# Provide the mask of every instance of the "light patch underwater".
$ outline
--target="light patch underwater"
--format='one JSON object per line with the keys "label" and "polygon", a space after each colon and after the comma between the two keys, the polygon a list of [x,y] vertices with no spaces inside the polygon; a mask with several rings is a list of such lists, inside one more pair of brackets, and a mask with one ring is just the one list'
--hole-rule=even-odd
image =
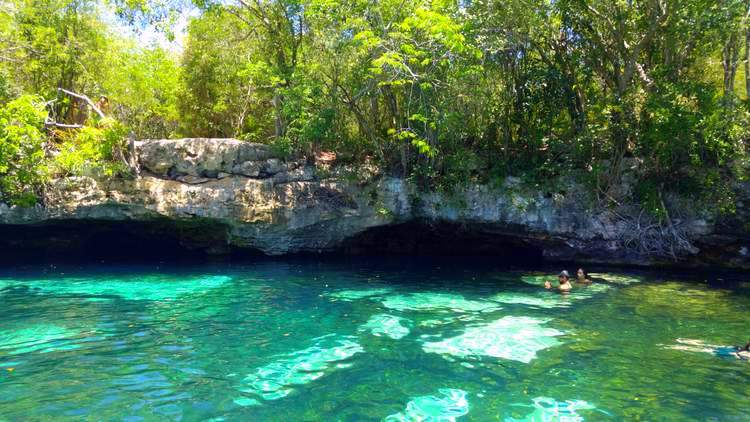
{"label": "light patch underwater", "polygon": [[580,410],[593,410],[597,408],[585,401],[579,400],[567,400],[563,402],[559,402],[553,398],[541,397],[533,398],[533,404],[529,405],[514,405],[521,407],[530,407],[535,410],[521,419],[510,417],[505,418],[505,422],[581,422],[585,419],[577,412]]}
{"label": "light patch underwater", "polygon": [[460,314],[455,316],[447,316],[442,318],[436,319],[429,319],[420,321],[418,324],[421,327],[427,327],[427,328],[453,324],[456,323],[464,323],[474,321],[481,319],[481,315],[471,314]]}
{"label": "light patch underwater", "polygon": [[15,355],[34,352],[47,353],[57,351],[77,349],[81,346],[74,343],[72,338],[82,335],[80,332],[63,327],[51,324],[39,324],[24,328],[0,331],[0,350],[5,351],[10,355]]}
{"label": "light patch underwater", "polygon": [[481,356],[486,356],[518,361],[528,363],[536,357],[538,351],[561,344],[556,337],[566,334],[555,329],[542,327],[548,320],[529,317],[506,316],[489,324],[469,328],[461,335],[435,342],[427,342],[422,345],[425,352],[449,355],[461,358],[469,358]]}
{"label": "light patch underwater", "polygon": [[145,300],[158,301],[171,300],[186,295],[195,295],[211,289],[218,288],[232,280],[230,276],[193,276],[177,280],[161,275],[145,275],[111,279],[91,281],[91,279],[77,278],[66,278],[60,279],[19,281],[12,283],[8,281],[6,287],[27,287],[45,294],[70,295],[114,296],[129,300]]}
{"label": "light patch underwater", "polygon": [[326,296],[334,300],[347,301],[352,301],[370,298],[377,298],[391,293],[394,290],[390,288],[371,288],[373,289],[351,290],[340,290],[336,292],[323,294]]}
{"label": "light patch underwater", "polygon": [[388,416],[384,420],[387,422],[452,422],[457,418],[468,414],[469,410],[469,405],[466,392],[459,389],[438,389],[439,396],[433,395],[417,397],[408,402],[405,411]]}
{"label": "light patch underwater", "polygon": [[611,286],[599,283],[595,283],[587,286],[574,286],[573,291],[569,293],[563,294],[556,291],[542,291],[530,293],[519,293],[503,292],[490,297],[489,299],[496,302],[507,304],[515,304],[526,305],[531,307],[549,309],[571,307],[574,301],[579,300],[588,299],[598,294],[609,290]]}
{"label": "light patch underwater", "polygon": [[[274,362],[259,368],[252,374],[245,377],[239,390],[267,400],[275,400],[288,396],[293,390],[292,386],[306,384],[322,377],[331,370],[350,366],[344,363],[337,363],[348,359],[365,350],[355,341],[356,337],[352,336],[337,337],[331,334],[318,339],[314,346],[294,352]],[[242,406],[261,404],[258,400],[245,397],[236,398],[234,402]]]}
{"label": "light patch underwater", "polygon": [[462,295],[447,293],[410,293],[412,294],[390,296],[385,298],[382,303],[387,308],[400,311],[429,311],[442,310],[458,312],[488,312],[502,309],[497,304],[492,302],[466,299]]}
{"label": "light patch underwater", "polygon": [[551,292],[543,292],[538,294],[506,293],[500,293],[493,296],[490,299],[499,303],[525,305],[531,307],[548,309],[559,308],[566,308],[571,306],[571,298],[563,295]]}
{"label": "light patch underwater", "polygon": [[397,340],[402,338],[409,334],[411,330],[405,325],[408,324],[408,320],[396,316],[385,314],[379,314],[371,316],[368,321],[359,328],[359,331],[368,331],[373,335],[378,337],[384,335]]}
{"label": "light patch underwater", "polygon": [[617,284],[622,285],[628,285],[641,282],[642,281],[641,277],[624,275],[614,274],[594,273],[590,273],[589,276],[594,279],[602,279],[609,283]]}

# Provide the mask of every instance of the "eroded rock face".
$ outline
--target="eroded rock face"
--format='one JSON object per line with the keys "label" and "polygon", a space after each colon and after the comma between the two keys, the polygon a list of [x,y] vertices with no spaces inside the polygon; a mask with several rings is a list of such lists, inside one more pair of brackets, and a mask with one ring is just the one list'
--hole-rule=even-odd
{"label": "eroded rock face", "polygon": [[287,164],[273,154],[272,149],[266,145],[241,141],[234,139],[190,138],[186,139],[162,140],[150,140],[137,142],[135,146],[137,151],[142,168],[157,176],[174,178],[182,176],[189,176],[203,178],[217,178],[219,174],[244,176],[255,178],[273,175],[287,170]]}
{"label": "eroded rock face", "polygon": [[[26,208],[0,208],[0,224],[32,224],[60,220],[148,221],[163,218],[174,220],[202,220],[221,223],[228,227],[226,242],[234,246],[256,248],[268,254],[325,250],[332,248],[347,237],[373,226],[388,224],[394,217],[377,211],[371,204],[368,196],[350,186],[333,181],[319,182],[291,182],[275,184],[272,179],[259,180],[243,177],[213,179],[201,184],[193,184],[143,175],[135,180],[121,180],[101,183],[89,178],[74,178],[56,181],[54,188],[61,195],[49,198],[46,207]],[[383,206],[398,210],[407,206],[398,202],[398,194],[388,194],[387,187],[383,185]]]}
{"label": "eroded rock face", "polygon": [[[327,251],[342,247],[360,253],[375,249],[407,253],[436,250],[442,245],[441,253],[491,253],[515,249],[537,251],[547,260],[574,260],[590,262],[649,265],[675,262],[667,257],[648,255],[634,246],[633,220],[627,220],[628,210],[592,210],[583,202],[579,187],[571,185],[562,194],[524,189],[518,180],[509,177],[502,187],[473,186],[448,196],[438,193],[419,193],[403,179],[383,177],[364,183],[341,177],[317,178],[315,168],[276,156],[268,146],[229,139],[144,140],[136,143],[140,173],[136,178],[98,181],[84,176],[54,180],[42,207],[22,208],[0,204],[0,234],[4,225],[35,225],[69,221],[134,222],[189,224],[192,230],[177,234],[185,243],[218,253],[232,247],[257,249],[269,255]],[[735,221],[711,220],[697,214],[680,220],[681,234],[692,241],[674,256],[681,265],[716,264],[742,268],[750,267],[750,237],[747,230],[737,230],[744,217],[738,214]],[[212,235],[196,235],[203,224]]]}
{"label": "eroded rock face", "polygon": [[44,204],[32,208],[10,207],[0,203],[0,225],[44,224],[59,221],[81,220],[150,222],[155,221],[203,221],[214,230],[217,225],[226,228],[222,245],[257,249],[267,254],[275,255],[294,252],[330,250],[347,238],[371,227],[388,224],[408,213],[409,206],[402,181],[385,179],[364,189],[356,184],[337,180],[315,180],[315,169],[300,162],[286,161],[275,155],[268,146],[231,139],[140,140],[136,145],[140,175],[132,179],[96,180],[89,177],[73,177],[56,180],[51,183]]}

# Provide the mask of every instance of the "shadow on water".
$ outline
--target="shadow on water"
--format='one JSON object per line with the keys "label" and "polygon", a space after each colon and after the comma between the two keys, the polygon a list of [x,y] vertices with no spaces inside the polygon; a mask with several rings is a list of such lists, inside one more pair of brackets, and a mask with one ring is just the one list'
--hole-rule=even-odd
{"label": "shadow on water", "polygon": [[[204,263],[214,259],[216,254],[225,254],[231,251],[226,248],[226,226],[201,222],[175,222],[164,220],[156,220],[148,222],[100,221],[77,220],[20,226],[14,225],[0,225],[0,264],[43,264],[108,262],[115,263],[154,263],[159,262]],[[246,249],[237,255],[246,258],[260,257],[260,252]]]}
{"label": "shadow on water", "polygon": [[[237,260],[259,258],[262,254],[257,250],[233,247],[228,244],[229,228],[224,225],[198,219],[180,222],[163,219],[135,222],[129,221],[75,220],[26,225],[0,225],[0,247],[5,251],[0,260],[15,262],[20,261],[35,262],[75,260],[142,261],[146,260],[215,259],[219,256]],[[348,239],[333,251],[325,250],[313,255],[328,260],[337,255],[415,256],[420,257],[440,256],[485,257],[494,262],[510,265],[537,265],[544,260],[541,246],[522,236],[473,230],[457,224],[447,223],[436,225],[414,222],[370,229]]]}

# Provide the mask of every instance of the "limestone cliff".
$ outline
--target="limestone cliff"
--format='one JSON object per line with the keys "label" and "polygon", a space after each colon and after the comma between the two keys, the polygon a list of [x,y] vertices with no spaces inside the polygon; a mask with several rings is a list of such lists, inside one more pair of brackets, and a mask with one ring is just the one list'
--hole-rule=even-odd
{"label": "limestone cliff", "polygon": [[[738,268],[750,268],[748,253],[750,237],[743,225],[744,204],[737,204],[742,212],[731,220],[703,215],[688,215],[676,220],[672,227],[678,227],[678,233],[665,233],[663,227],[646,227],[640,216],[630,210],[599,209],[594,212],[573,183],[561,193],[530,189],[511,177],[498,187],[474,186],[449,194],[420,192],[404,180],[388,177],[352,177],[335,169],[321,172],[303,162],[281,160],[268,146],[229,139],[183,139],[175,140],[148,140],[135,143],[140,175],[130,179],[101,180],[80,176],[53,181],[42,205],[31,208],[0,206],[0,247],[24,244],[20,228],[60,227],[73,222],[146,223],[163,226],[186,245],[221,254],[233,248],[250,248],[272,255],[333,250],[395,252],[429,251],[438,239],[443,239],[443,253],[500,253],[502,246],[537,252],[545,259],[646,265],[669,264],[689,265],[712,264]],[[659,250],[648,249],[655,244],[632,234],[642,224],[647,235],[674,239],[659,243]]]}

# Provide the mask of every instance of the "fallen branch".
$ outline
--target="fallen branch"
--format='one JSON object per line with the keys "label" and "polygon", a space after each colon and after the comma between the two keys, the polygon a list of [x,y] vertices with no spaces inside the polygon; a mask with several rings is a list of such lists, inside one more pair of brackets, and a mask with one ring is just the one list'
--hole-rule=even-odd
{"label": "fallen branch", "polygon": [[680,255],[695,253],[695,248],[692,244],[688,233],[681,220],[674,220],[669,216],[663,220],[648,214],[641,206],[640,210],[632,208],[624,214],[613,213],[620,222],[625,224],[622,236],[620,238],[621,245],[626,249],[631,250],[640,254],[661,257],[668,257],[676,261]]}
{"label": "fallen branch", "polygon": [[79,129],[84,127],[84,125],[76,124],[67,124],[59,123],[51,121],[47,121],[46,123],[45,121],[45,127],[53,127],[65,129]]}
{"label": "fallen branch", "polygon": [[62,92],[70,96],[83,100],[98,114],[100,118],[104,119],[106,117],[104,114],[87,95],[79,94],[62,88],[58,88],[58,91]]}

